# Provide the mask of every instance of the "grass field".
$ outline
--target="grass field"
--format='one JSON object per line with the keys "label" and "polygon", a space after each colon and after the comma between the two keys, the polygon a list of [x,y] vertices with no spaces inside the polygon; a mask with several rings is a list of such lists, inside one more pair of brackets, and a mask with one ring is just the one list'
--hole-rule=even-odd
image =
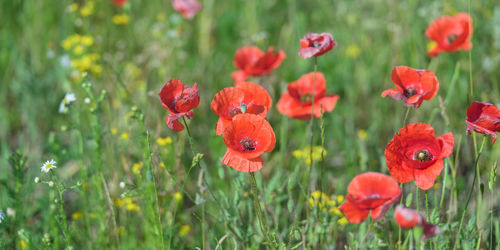
{"label": "grass field", "polygon": [[[460,1],[381,1],[285,0],[227,1],[201,0],[202,10],[190,21],[172,9],[171,2],[129,0],[122,9],[111,1],[8,0],[0,3],[0,193],[0,249],[273,249],[357,249],[370,248],[393,249],[500,249],[500,208],[497,162],[500,157],[500,145],[479,133],[466,134],[466,109],[473,100],[500,105],[500,6],[496,0]],[[413,181],[402,184],[402,204],[421,212],[429,222],[439,226],[441,234],[421,242],[422,228],[400,230],[394,219],[394,206],[379,220],[368,219],[359,224],[350,224],[338,209],[347,194],[347,186],[355,176],[368,171],[389,174],[384,153],[389,142],[405,123],[427,123],[433,127],[437,136],[452,131],[455,143],[452,155],[444,160],[444,168],[429,191],[419,190]],[[210,104],[216,93],[232,85],[233,59],[237,49],[248,45],[285,51],[286,58],[271,74],[247,79],[266,88],[274,102],[266,117],[276,134],[276,146],[272,152],[263,154],[264,166],[254,177],[221,164],[227,145],[214,133],[218,117],[211,111]],[[300,40],[308,32],[330,32],[338,43],[331,51],[317,58],[317,70],[325,75],[328,93],[340,95],[335,109],[313,122],[292,119],[278,112],[276,104],[289,83],[314,70],[314,60],[299,58]],[[433,71],[439,80],[439,90],[434,98],[423,102],[420,108],[407,109],[401,101],[381,97],[382,91],[394,87],[391,77],[392,68],[400,65]],[[431,42],[424,33],[428,25],[439,16],[453,16],[458,12],[469,13],[473,21],[472,50],[440,54],[433,59],[426,54]],[[176,132],[166,127],[165,118],[169,112],[161,104],[158,94],[162,86],[173,77],[188,85],[199,84],[200,102],[186,129]],[[55,159],[56,167],[47,173],[40,171],[43,163]],[[74,93],[76,100],[71,102],[66,93]],[[310,162],[310,141],[315,148]],[[258,207],[263,208],[260,222]]]}

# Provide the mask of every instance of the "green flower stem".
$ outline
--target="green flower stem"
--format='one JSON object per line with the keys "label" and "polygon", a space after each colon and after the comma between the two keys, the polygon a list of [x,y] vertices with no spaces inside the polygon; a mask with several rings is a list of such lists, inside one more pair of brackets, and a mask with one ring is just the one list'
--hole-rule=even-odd
{"label": "green flower stem", "polygon": [[[459,238],[461,230],[465,216],[474,188],[477,177],[478,172],[476,170],[475,172],[472,185],[472,186],[469,192],[468,196],[460,221],[458,230],[455,239],[454,249],[456,249],[460,238]],[[484,147],[486,140],[486,136],[483,136],[483,138],[481,146],[477,155],[475,159],[475,167],[478,165],[479,159]]]}

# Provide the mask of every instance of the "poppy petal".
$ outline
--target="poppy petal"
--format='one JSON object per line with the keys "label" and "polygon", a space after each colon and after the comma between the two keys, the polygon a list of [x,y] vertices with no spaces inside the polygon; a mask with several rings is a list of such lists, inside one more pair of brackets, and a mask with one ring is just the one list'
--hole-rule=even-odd
{"label": "poppy petal", "polygon": [[238,71],[233,71],[235,72],[231,73],[231,76],[235,82],[244,82],[248,77],[248,76],[245,72],[245,71],[240,70]]}
{"label": "poppy petal", "polygon": [[234,153],[232,150],[228,149],[225,154],[222,160],[222,163],[233,168],[238,171],[245,172],[253,172],[257,171],[261,169],[263,165],[263,161],[261,157],[257,157],[250,159],[243,157],[239,154],[238,153]]}
{"label": "poppy petal", "polygon": [[438,138],[438,139],[441,145],[442,150],[441,155],[440,157],[445,158],[449,157],[453,151],[454,143],[454,138],[452,133],[450,132],[447,133],[442,135]]}
{"label": "poppy petal", "polygon": [[358,209],[358,207],[353,203],[349,201],[345,201],[339,208],[339,209],[344,215],[349,222],[355,224],[363,222],[367,217],[369,214],[369,210],[364,210]]}
{"label": "poppy petal", "polygon": [[194,116],[193,112],[189,111],[190,112],[180,113],[170,113],[166,118],[166,123],[168,127],[175,131],[180,131],[184,129],[184,125],[183,125],[177,120],[183,117],[190,119]]}
{"label": "poppy petal", "polygon": [[414,169],[415,183],[419,188],[423,190],[427,190],[431,188],[434,184],[435,179],[439,176],[444,166],[442,161],[444,160],[440,159],[435,162],[435,163],[424,169]]}

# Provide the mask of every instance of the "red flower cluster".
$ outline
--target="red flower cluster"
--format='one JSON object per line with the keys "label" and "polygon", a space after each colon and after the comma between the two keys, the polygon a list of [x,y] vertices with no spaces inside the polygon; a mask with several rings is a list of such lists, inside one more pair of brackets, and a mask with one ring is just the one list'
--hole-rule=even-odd
{"label": "red flower cluster", "polygon": [[317,57],[331,50],[337,43],[333,38],[333,36],[329,33],[323,33],[319,34],[315,33],[307,33],[300,41],[301,48],[299,51],[299,56],[305,59],[312,57]]}
{"label": "red flower cluster", "polygon": [[167,109],[172,112],[166,117],[166,122],[169,128],[173,129],[175,131],[180,131],[184,129],[184,126],[177,120],[183,117],[187,117],[190,120],[193,116],[193,112],[189,111],[197,107],[199,103],[200,98],[198,94],[198,87],[196,83],[191,87],[185,85],[179,80],[174,78],[164,84],[159,93],[159,96],[163,107]]}
{"label": "red flower cluster", "polygon": [[348,186],[348,193],[346,196],[346,201],[338,208],[346,217],[350,223],[359,223],[364,222],[371,210],[371,216],[373,220],[378,220],[391,206],[399,201],[401,197],[401,191],[399,186],[396,181],[390,177],[380,173],[372,172],[368,172],[355,176]]}
{"label": "red flower cluster", "polygon": [[397,89],[387,89],[380,95],[383,97],[390,96],[394,99],[403,101],[406,106],[418,108],[424,100],[430,100],[435,96],[439,88],[439,83],[434,73],[430,71],[419,69],[415,69],[405,66],[398,66],[393,69],[391,77]]}
{"label": "red flower cluster", "polygon": [[403,183],[409,182],[415,180],[416,185],[421,189],[426,190],[432,187],[435,179],[441,172],[443,168],[443,158],[449,157],[453,151],[454,141],[453,134],[449,132],[437,138],[435,136],[434,130],[430,125],[423,123],[410,124],[400,130],[387,145],[385,152],[385,156],[388,169],[390,173],[398,182]]}
{"label": "red flower cluster", "polygon": [[470,50],[472,46],[470,40],[473,32],[472,21],[470,16],[466,13],[459,13],[454,16],[455,17],[447,16],[440,17],[430,24],[426,31],[426,36],[437,44],[428,51],[428,56],[435,57],[442,52],[451,52],[459,50]]}
{"label": "red flower cluster", "polygon": [[422,215],[417,211],[412,209],[406,208],[402,205],[398,205],[395,210],[394,217],[398,225],[402,228],[408,229],[417,226],[421,226],[424,230],[422,240],[426,240],[427,239],[435,236],[440,233],[439,227],[435,225],[428,223]]}
{"label": "red flower cluster", "polygon": [[498,107],[492,104],[485,102],[478,102],[476,101],[471,104],[466,111],[467,117],[465,121],[467,128],[467,133],[470,134],[470,130],[473,130],[479,133],[486,134],[491,136],[494,144],[497,137],[496,132],[500,132],[500,112]]}
{"label": "red flower cluster", "polygon": [[200,11],[202,7],[200,3],[196,0],[172,0],[172,5],[175,11],[176,11],[182,14],[182,16],[186,19],[191,19]]}
{"label": "red flower cluster", "polygon": [[278,67],[285,58],[285,53],[281,50],[276,53],[273,53],[274,48],[272,47],[269,48],[266,53],[263,52],[258,48],[254,46],[244,46],[236,52],[233,63],[235,67],[239,69],[239,70],[232,73],[231,76],[235,82],[245,81],[249,76],[258,76],[268,74],[270,74],[272,70]]}
{"label": "red flower cluster", "polygon": [[234,87],[228,87],[223,89],[217,93],[211,103],[211,108],[214,113],[219,116],[219,119],[216,126],[216,134],[220,136],[231,122],[234,116],[238,114],[245,113],[255,114],[265,118],[272,105],[272,100],[267,91],[259,85],[249,82],[237,82]]}
{"label": "red flower cluster", "polygon": [[[339,97],[340,96],[334,94],[330,95],[326,95],[326,85],[324,75],[319,72],[315,73],[314,72],[304,75],[295,82],[290,83],[288,86],[288,92],[283,93],[277,104],[277,108],[280,113],[296,119],[305,120],[311,119],[311,114],[314,110],[314,118],[319,118],[321,115],[321,106],[324,112],[329,112],[333,110]],[[312,101],[313,95],[315,100],[314,107],[312,105]],[[314,94],[313,91],[313,82],[315,81]]]}
{"label": "red flower cluster", "polygon": [[223,133],[223,139],[227,147],[227,150],[221,162],[241,172],[254,172],[260,170],[263,165],[263,161],[260,155],[265,152],[270,152],[274,149],[276,140],[274,132],[271,126],[265,119],[258,115],[244,113],[234,116],[230,124],[225,129]]}

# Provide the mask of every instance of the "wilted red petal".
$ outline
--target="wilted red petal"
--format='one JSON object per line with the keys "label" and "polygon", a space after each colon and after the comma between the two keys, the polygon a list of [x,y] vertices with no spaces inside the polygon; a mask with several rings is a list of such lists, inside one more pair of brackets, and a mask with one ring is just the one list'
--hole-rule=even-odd
{"label": "wilted red petal", "polygon": [[183,113],[191,110],[197,107],[199,103],[200,98],[198,92],[198,87],[196,83],[192,87],[185,85],[179,80],[174,78],[165,83],[162,87],[159,93],[159,97],[162,103],[162,105],[170,111],[176,113]]}
{"label": "wilted red petal", "polygon": [[486,102],[478,102],[476,101],[471,103],[467,110],[467,119],[465,120],[467,127],[467,133],[470,134],[470,130],[474,130],[476,132],[492,136],[493,142],[494,144],[497,137],[496,132],[500,132],[500,112],[497,106]]}
{"label": "wilted red petal", "polygon": [[202,7],[200,3],[196,0],[172,0],[172,6],[174,10],[182,14],[183,17],[187,19],[191,19],[200,11]]}
{"label": "wilted red petal", "polygon": [[170,113],[166,118],[166,123],[168,127],[175,131],[180,131],[184,129],[184,125],[183,125],[177,120],[183,117],[190,119],[194,116],[193,112],[189,111],[190,112],[180,113]]}

